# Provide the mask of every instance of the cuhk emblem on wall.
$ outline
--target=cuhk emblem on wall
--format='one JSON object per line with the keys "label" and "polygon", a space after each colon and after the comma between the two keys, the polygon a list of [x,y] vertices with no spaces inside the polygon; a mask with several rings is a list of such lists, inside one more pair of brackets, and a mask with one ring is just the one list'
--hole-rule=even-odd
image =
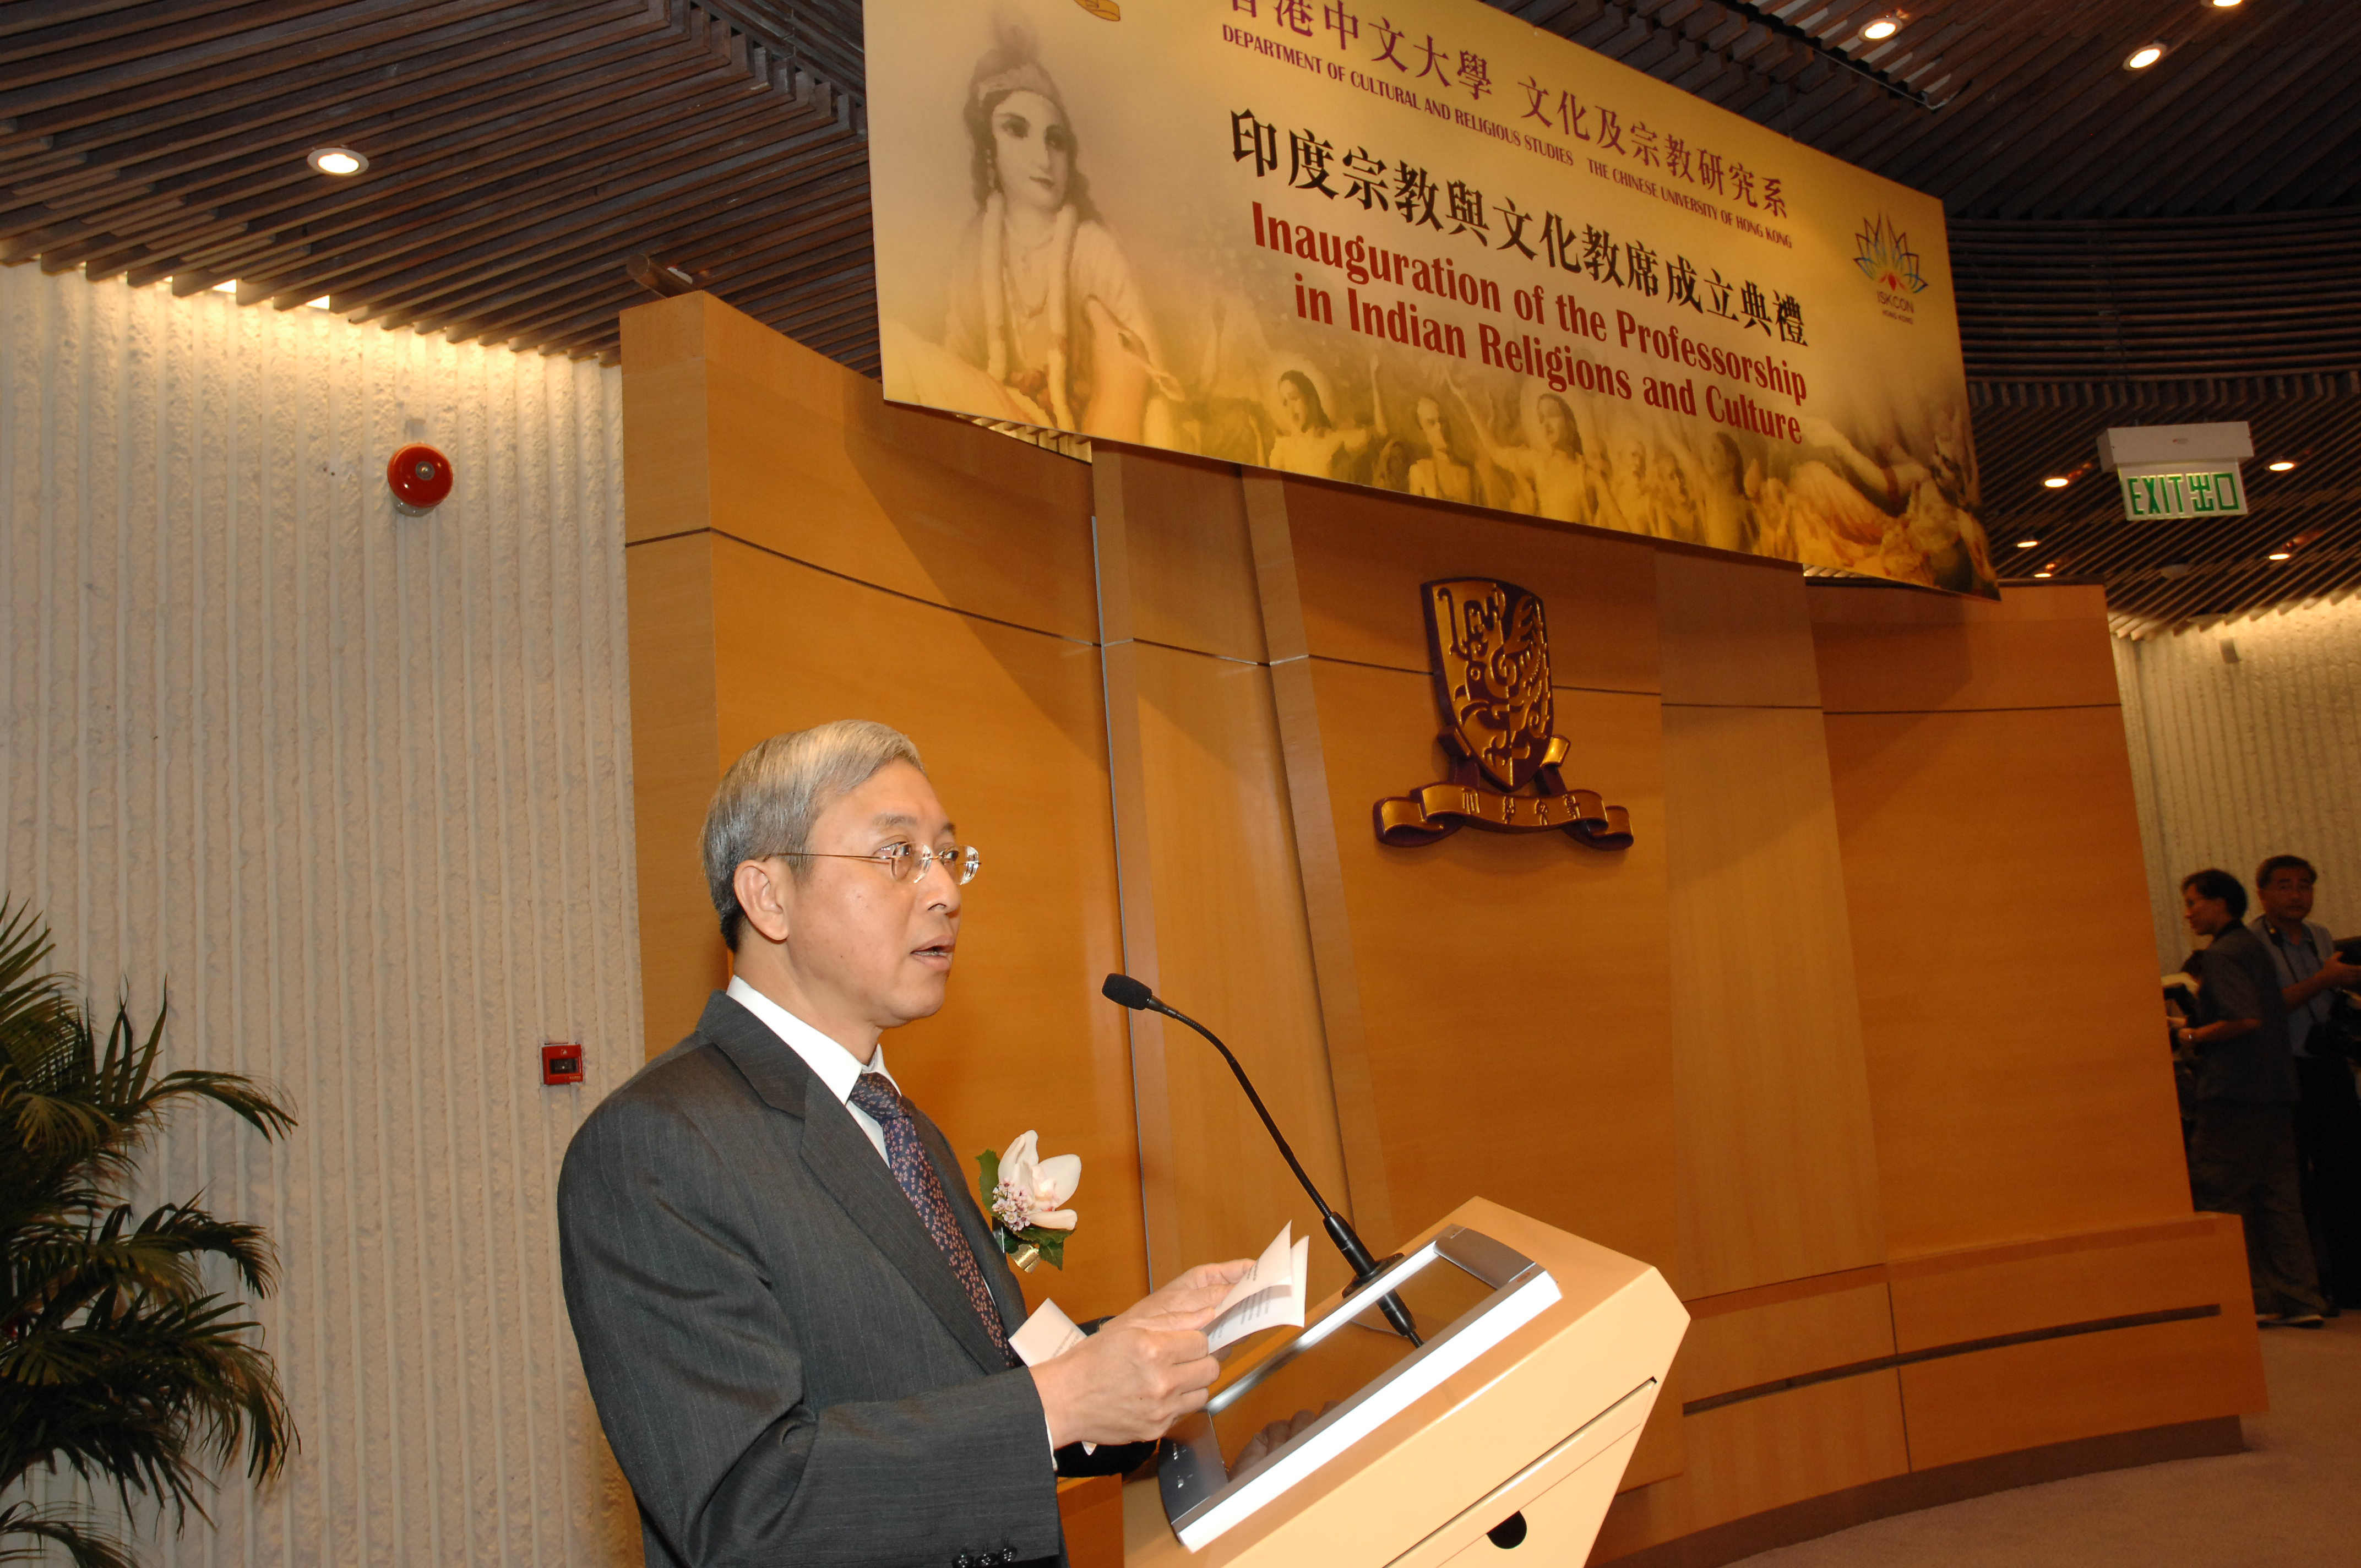
{"label": "cuhk emblem on wall", "polygon": [[1544,612],[1539,597],[1512,584],[1480,577],[1428,582],[1422,586],[1431,663],[1443,727],[1440,740],[1452,763],[1451,777],[1405,796],[1379,799],[1374,809],[1377,835],[1389,845],[1416,847],[1433,843],[1466,826],[1498,832],[1559,831],[1596,849],[1623,849],[1632,842],[1626,808],[1606,805],[1597,792],[1566,787],[1561,771],[1570,748],[1556,732]]}

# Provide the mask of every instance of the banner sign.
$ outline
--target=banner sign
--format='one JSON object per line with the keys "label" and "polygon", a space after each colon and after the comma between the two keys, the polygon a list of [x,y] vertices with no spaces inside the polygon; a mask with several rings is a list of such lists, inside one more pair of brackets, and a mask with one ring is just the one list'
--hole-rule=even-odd
{"label": "banner sign", "polygon": [[1997,593],[1983,531],[1941,205],[1471,0],[867,0],[872,183],[885,396],[964,414],[1985,595]]}

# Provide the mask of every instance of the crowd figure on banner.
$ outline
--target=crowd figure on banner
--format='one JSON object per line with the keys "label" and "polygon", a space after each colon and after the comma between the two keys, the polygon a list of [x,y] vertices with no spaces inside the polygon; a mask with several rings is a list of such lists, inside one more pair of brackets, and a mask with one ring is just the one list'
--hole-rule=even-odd
{"label": "crowd figure on banner", "polygon": [[1960,409],[1917,423],[1933,433],[1910,448],[1897,430],[1864,444],[1820,416],[1799,415],[1800,444],[1607,396],[1413,351],[1345,364],[1332,351],[1323,362],[1271,345],[1267,323],[1215,306],[1194,327],[1204,335],[1193,374],[1177,374],[1131,259],[1092,199],[1078,131],[1057,84],[1023,36],[1010,32],[975,63],[962,108],[972,205],[950,258],[942,329],[934,338],[896,319],[884,322],[888,398],[965,411],[989,421],[1049,427],[1421,496],[1967,591],[1988,590],[1994,580]]}
{"label": "crowd figure on banner", "polygon": [[2228,872],[2209,868],[2181,882],[2184,919],[2201,946],[2164,984],[2194,1207],[2242,1217],[2257,1320],[2264,1326],[2316,1327],[2348,1305],[2361,1308],[2361,1092],[2355,1077],[2361,1042],[2361,938],[2338,941],[2312,916],[2318,874],[2308,860],[2284,853],[2263,861],[2253,883],[2259,912],[2249,922],[2247,888]]}

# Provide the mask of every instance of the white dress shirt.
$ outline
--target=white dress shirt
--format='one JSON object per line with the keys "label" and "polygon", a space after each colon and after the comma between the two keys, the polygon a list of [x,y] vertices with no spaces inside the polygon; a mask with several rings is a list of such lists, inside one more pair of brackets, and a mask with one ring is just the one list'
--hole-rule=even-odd
{"label": "white dress shirt", "polygon": [[[772,1001],[741,978],[733,975],[725,992],[752,1014],[806,1062],[815,1075],[845,1107],[891,1169],[881,1125],[848,1099],[864,1070],[884,1074],[899,1093],[899,1088],[885,1067],[882,1041],[876,1046],[871,1062],[865,1067],[845,1047]],[[1085,1445],[1087,1453],[1096,1445]]]}
{"label": "white dress shirt", "polygon": [[731,977],[726,993],[745,1007],[804,1060],[815,1075],[847,1109],[882,1158],[890,1165],[881,1124],[849,1100],[863,1071],[874,1071],[884,1075],[898,1093],[899,1088],[885,1067],[882,1040],[875,1047],[871,1062],[865,1067],[842,1046],[779,1005],[738,976]]}

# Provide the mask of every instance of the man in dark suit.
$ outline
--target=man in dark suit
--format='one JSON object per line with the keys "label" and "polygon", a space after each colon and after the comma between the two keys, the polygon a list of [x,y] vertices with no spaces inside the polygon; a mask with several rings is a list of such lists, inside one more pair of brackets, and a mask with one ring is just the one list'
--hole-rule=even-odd
{"label": "man in dark suit", "polygon": [[846,721],[763,741],[730,770],[708,814],[703,859],[735,974],[686,1040],[644,1068],[590,1114],[568,1148],[558,1190],[564,1284],[574,1332],[607,1438],[638,1499],[650,1564],[983,1564],[1060,1558],[1056,1475],[1128,1467],[1179,1416],[1201,1407],[1216,1368],[1202,1330],[1245,1261],[1193,1269],[1053,1360],[1025,1369],[1006,1343],[1026,1314],[1020,1293],[942,1135],[890,1079],[879,1035],[940,1008],[959,933],[961,885],[976,872],[906,739],[881,725]]}
{"label": "man in dark suit", "polygon": [[2194,1052],[2197,1067],[2195,1120],[2191,1151],[2192,1192],[2197,1209],[2242,1216],[2257,1321],[2264,1326],[2322,1327],[2323,1309],[2301,1203],[2293,1116],[2299,1089],[2289,1045],[2282,994],[2270,958],[2255,934],[2242,924],[2247,896],[2235,877],[2210,868],[2183,879],[2184,917],[2193,935],[2210,939],[2200,972],[2200,1018],[2176,1031],[2176,1047]]}

